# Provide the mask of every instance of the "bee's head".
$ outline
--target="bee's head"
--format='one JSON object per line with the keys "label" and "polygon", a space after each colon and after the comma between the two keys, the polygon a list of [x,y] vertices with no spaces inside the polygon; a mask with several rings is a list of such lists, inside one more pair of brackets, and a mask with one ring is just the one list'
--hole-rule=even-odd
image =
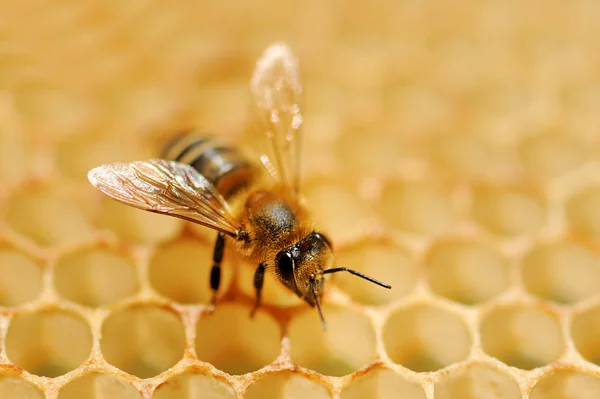
{"label": "bee's head", "polygon": [[322,312],[320,301],[324,288],[324,275],[341,271],[346,271],[388,289],[392,287],[359,272],[344,267],[336,268],[330,268],[333,263],[333,254],[331,242],[323,234],[312,232],[298,242],[279,251],[275,257],[275,264],[277,276],[282,283],[312,306],[317,306],[324,330],[326,326]]}
{"label": "bee's head", "polygon": [[275,263],[277,274],[281,282],[312,306],[314,306],[323,293],[323,288],[324,282],[323,275],[323,271],[329,267],[333,262],[333,254],[330,242],[324,235],[316,232],[312,232],[298,242],[278,252],[275,258]]}

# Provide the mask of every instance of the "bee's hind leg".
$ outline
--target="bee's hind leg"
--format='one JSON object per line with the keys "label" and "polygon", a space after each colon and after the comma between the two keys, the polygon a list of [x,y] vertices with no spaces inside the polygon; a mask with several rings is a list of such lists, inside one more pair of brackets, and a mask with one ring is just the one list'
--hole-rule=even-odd
{"label": "bee's hind leg", "polygon": [[210,286],[213,292],[209,305],[209,311],[212,312],[215,306],[216,296],[220,285],[221,275],[221,265],[223,257],[225,240],[225,233],[219,232],[215,243],[213,255],[213,264],[211,269],[210,278]]}
{"label": "bee's hind leg", "polygon": [[261,295],[264,279],[265,271],[267,267],[267,263],[263,262],[264,263],[260,263],[254,274],[254,285],[256,292],[256,298],[254,306],[249,316],[253,317],[256,311],[260,306],[261,299]]}

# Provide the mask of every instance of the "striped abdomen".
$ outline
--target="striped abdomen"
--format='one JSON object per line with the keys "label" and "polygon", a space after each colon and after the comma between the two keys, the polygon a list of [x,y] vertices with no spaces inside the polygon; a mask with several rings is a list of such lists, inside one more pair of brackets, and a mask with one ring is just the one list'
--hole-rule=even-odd
{"label": "striped abdomen", "polygon": [[250,163],[235,149],[223,145],[213,138],[192,133],[188,133],[177,137],[169,144],[163,153],[163,158],[189,164],[213,184],[222,195],[227,198],[251,184],[257,176],[257,169]]}

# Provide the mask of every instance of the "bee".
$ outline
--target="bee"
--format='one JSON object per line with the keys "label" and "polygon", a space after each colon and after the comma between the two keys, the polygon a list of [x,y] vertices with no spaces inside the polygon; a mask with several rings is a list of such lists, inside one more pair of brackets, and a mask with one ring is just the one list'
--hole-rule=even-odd
{"label": "bee", "polygon": [[208,227],[217,232],[210,278],[212,293],[209,308],[213,311],[221,277],[221,266],[226,240],[230,241],[233,248],[247,260],[258,265],[254,275],[255,302],[251,315],[260,307],[265,273],[271,269],[282,284],[311,306],[316,307],[324,330],[326,326],[320,302],[324,289],[324,275],[345,271],[390,290],[391,286],[347,267],[334,267],[333,245],[326,235],[315,227],[308,210],[302,203],[300,193],[300,143],[303,118],[300,105],[301,89],[297,59],[288,46],[282,43],[276,43],[267,48],[256,64],[249,86],[262,124],[261,136],[266,133],[270,149],[269,154],[260,156],[261,164],[250,162],[235,148],[220,144],[216,139],[191,133],[177,137],[164,151],[163,158],[129,163],[106,164],[93,169],[88,174],[89,182],[104,194],[124,204],[155,213],[168,215]]}

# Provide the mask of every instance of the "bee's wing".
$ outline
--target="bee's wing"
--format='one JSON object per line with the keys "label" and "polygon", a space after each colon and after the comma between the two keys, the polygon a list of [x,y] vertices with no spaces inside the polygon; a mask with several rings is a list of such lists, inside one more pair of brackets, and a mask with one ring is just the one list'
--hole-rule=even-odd
{"label": "bee's wing", "polygon": [[177,162],[158,159],[146,161],[108,164],[92,169],[88,174],[89,181],[102,192],[115,200],[134,207],[151,212],[169,215],[197,223],[236,237],[240,230],[239,224],[231,217],[229,208],[225,200],[216,190],[212,184],[191,166]]}
{"label": "bee's wing", "polygon": [[300,81],[297,59],[288,46],[282,43],[276,43],[267,48],[257,63],[251,81],[251,90],[258,109],[259,116],[264,125],[268,137],[271,143],[272,150],[270,156],[264,155],[261,159],[271,174],[282,183],[292,188],[295,192],[299,192],[299,183],[301,127],[303,123],[301,112],[300,101],[302,89]]}

